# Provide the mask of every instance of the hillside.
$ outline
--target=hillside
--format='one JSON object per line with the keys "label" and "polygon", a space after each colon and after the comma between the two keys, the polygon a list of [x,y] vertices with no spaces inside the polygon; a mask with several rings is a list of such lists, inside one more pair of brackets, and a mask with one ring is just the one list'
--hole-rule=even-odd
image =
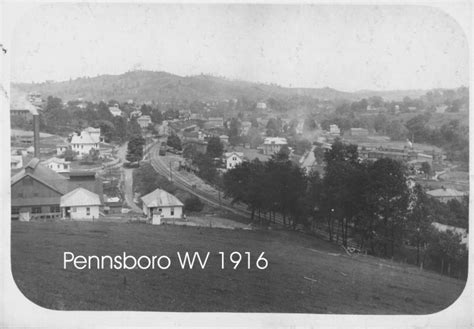
{"label": "hillside", "polygon": [[279,98],[286,98],[294,96],[302,96],[321,99],[342,99],[355,100],[373,95],[377,95],[391,99],[401,99],[407,95],[412,96],[424,93],[423,91],[394,91],[382,92],[361,91],[354,93],[345,92],[330,88],[286,88],[271,84],[255,83],[205,75],[184,77],[164,72],[140,71],[132,71],[119,75],[102,75],[95,77],[78,78],[73,80],[60,82],[28,83],[18,83],[13,85],[26,92],[38,92],[45,96],[53,95],[67,101],[79,98],[95,101],[114,99],[121,102],[132,99],[138,102],[146,101],[197,100],[220,100],[244,97],[252,101],[266,100],[270,97]]}
{"label": "hillside", "polygon": [[[45,308],[68,310],[114,310],[208,312],[250,312],[388,314],[425,314],[440,311],[454,302],[463,290],[465,282],[426,271],[420,271],[417,267],[399,264],[369,256],[347,256],[343,250],[328,242],[293,232],[232,230],[164,225],[72,222],[30,223],[12,222],[12,272],[19,289],[33,302]],[[169,269],[127,270],[82,270],[71,268],[63,269],[63,254],[67,251],[79,255],[120,255],[124,252],[134,256],[169,255],[172,263]],[[245,258],[236,270],[228,259],[225,269],[221,269],[220,250],[227,255],[234,251],[251,253],[252,265],[263,251],[269,267],[261,271],[253,265],[248,270]],[[178,265],[176,252],[211,252],[206,268],[181,269]]]}

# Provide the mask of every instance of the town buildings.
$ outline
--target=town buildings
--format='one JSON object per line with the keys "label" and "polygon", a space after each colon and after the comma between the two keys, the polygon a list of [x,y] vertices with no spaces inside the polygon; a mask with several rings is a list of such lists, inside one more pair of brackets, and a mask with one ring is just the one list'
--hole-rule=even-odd
{"label": "town buildings", "polygon": [[116,105],[109,107],[109,112],[115,117],[122,116],[122,112],[118,106],[119,105]]}
{"label": "town buildings", "polygon": [[443,188],[427,191],[426,193],[430,196],[444,203],[446,203],[451,200],[456,200],[461,201],[462,199],[466,194],[466,193],[454,189],[448,188],[444,188],[443,186]]}
{"label": "town buildings", "polygon": [[206,129],[213,128],[220,128],[224,127],[224,119],[221,117],[209,117],[207,121],[205,122],[204,126]]}
{"label": "town buildings", "polygon": [[330,135],[335,136],[340,136],[340,132],[341,134],[339,127],[335,124],[331,124],[330,126],[329,133]]}
{"label": "town buildings", "polygon": [[61,217],[62,219],[79,220],[85,220],[92,221],[99,218],[99,209],[102,204],[99,195],[84,188],[79,187],[63,195],[60,199],[60,205]]}
{"label": "town buildings", "polygon": [[367,129],[363,128],[350,128],[349,133],[350,136],[355,137],[365,137],[369,135],[369,133]]}
{"label": "town buildings", "polygon": [[61,197],[74,190],[81,187],[98,195],[100,200],[103,194],[101,181],[95,177],[95,173],[76,173],[60,174],[40,163],[39,158],[33,158],[28,164],[11,178],[11,213],[12,219],[19,219],[25,221],[41,218],[60,218],[61,214],[60,207]]}
{"label": "town buildings", "polygon": [[244,154],[241,152],[237,152],[234,151],[230,152],[224,153],[224,156],[226,168],[227,170],[235,168],[238,165],[242,163],[244,159]]}
{"label": "town buildings", "polygon": [[98,135],[96,131],[88,131],[87,129],[82,131],[79,135],[75,133],[72,137],[70,144],[72,151],[77,152],[79,157],[81,158],[89,154],[90,154],[91,150],[96,150],[100,151],[100,129]]}
{"label": "town buildings", "polygon": [[42,162],[42,164],[53,170],[58,173],[70,172],[71,168],[70,163],[71,162],[67,161],[63,158],[52,157],[52,158],[46,160]]}
{"label": "town buildings", "polygon": [[9,167],[13,170],[17,169],[21,169],[23,166],[23,156],[21,155],[11,155],[11,157],[10,164],[12,165]]}
{"label": "town buildings", "polygon": [[143,204],[142,206],[143,212],[147,218],[152,220],[152,223],[156,225],[161,223],[162,219],[177,219],[182,218],[183,214],[183,208],[184,204],[173,195],[165,191],[158,188],[152,192],[142,197],[141,198]]}
{"label": "town buildings", "polygon": [[267,155],[271,155],[275,153],[278,153],[282,147],[288,144],[286,138],[278,137],[269,137],[265,138],[263,143],[261,147],[263,151],[263,154]]}
{"label": "town buildings", "polygon": [[152,123],[151,119],[149,115],[144,115],[137,118],[137,122],[142,129],[144,129],[151,125]]}
{"label": "town buildings", "polygon": [[15,88],[11,88],[10,103],[10,114],[12,119],[16,118],[20,118],[30,123],[33,119],[33,115],[38,113],[38,107],[32,104],[27,95],[19,90]]}

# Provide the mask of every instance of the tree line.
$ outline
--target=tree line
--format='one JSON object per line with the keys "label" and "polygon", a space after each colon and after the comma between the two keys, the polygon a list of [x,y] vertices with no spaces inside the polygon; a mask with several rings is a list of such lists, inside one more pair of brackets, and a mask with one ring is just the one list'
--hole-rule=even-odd
{"label": "tree line", "polygon": [[[232,198],[233,202],[241,202],[247,204],[251,212],[252,220],[275,222],[276,216],[280,216],[284,224],[294,229],[300,227],[310,231],[320,228],[326,231],[330,241],[337,241],[346,247],[351,243],[355,243],[370,254],[378,256],[405,260],[421,266],[430,267],[444,273],[460,276],[467,274],[467,250],[460,242],[460,236],[439,232],[433,227],[432,222],[441,221],[440,216],[452,216],[465,223],[467,228],[467,204],[455,204],[445,205],[427,196],[422,187],[408,179],[407,170],[403,163],[385,157],[374,162],[359,161],[357,145],[343,143],[337,139],[331,148],[324,153],[325,173],[323,177],[316,171],[306,172],[290,160],[285,152],[278,153],[264,163],[257,159],[250,162],[245,162],[223,175],[223,186],[225,195]],[[438,213],[439,209],[443,209],[443,214]]]}

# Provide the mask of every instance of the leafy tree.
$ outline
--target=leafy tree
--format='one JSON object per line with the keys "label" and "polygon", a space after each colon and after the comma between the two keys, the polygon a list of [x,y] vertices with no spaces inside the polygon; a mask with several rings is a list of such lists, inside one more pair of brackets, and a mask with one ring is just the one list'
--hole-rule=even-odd
{"label": "leafy tree", "polygon": [[134,136],[141,135],[141,128],[137,121],[138,120],[134,117],[135,118],[130,119],[127,126],[127,135],[130,136]]}
{"label": "leafy tree", "polygon": [[143,159],[143,147],[145,143],[145,142],[144,138],[140,135],[135,135],[137,136],[132,137],[128,143],[127,150],[126,160],[130,162],[137,162]]}
{"label": "leafy tree", "polygon": [[194,161],[198,168],[198,175],[205,180],[210,183],[215,183],[218,175],[216,167],[212,157],[209,156],[209,154],[204,154],[198,153],[195,158]]}
{"label": "leafy tree", "polygon": [[387,131],[389,123],[387,118],[384,114],[380,113],[375,117],[374,124],[374,129],[379,133],[383,133],[384,135]]}
{"label": "leafy tree", "polygon": [[266,130],[267,128],[267,136],[272,137],[279,136],[280,133],[282,129],[282,123],[280,119],[272,118],[271,117],[267,123]]}
{"label": "leafy tree", "polygon": [[321,164],[324,160],[324,157],[325,151],[322,147],[318,147],[318,146],[313,149],[315,150],[313,150],[316,161],[317,164]]}
{"label": "leafy tree", "polygon": [[223,152],[224,149],[219,137],[216,136],[212,136],[208,141],[207,150],[207,155],[212,158],[217,158],[222,156]]}
{"label": "leafy tree", "polygon": [[194,196],[188,197],[190,198],[185,199],[184,205],[184,209],[185,211],[194,212],[199,212],[203,210],[204,206],[204,205],[201,200],[198,197]]}
{"label": "leafy tree", "polygon": [[161,112],[157,109],[156,109],[151,112],[151,121],[155,124],[161,124],[163,121],[163,116]]}
{"label": "leafy tree", "polygon": [[430,231],[432,219],[430,206],[428,198],[423,189],[419,184],[416,184],[411,194],[410,210],[409,210],[407,226],[409,233],[409,240],[416,248],[417,252],[416,265],[419,265],[421,260],[421,252],[428,241],[430,236]]}
{"label": "leafy tree", "polygon": [[[93,126],[98,127],[101,129],[101,134],[104,138],[105,143],[106,142],[110,142],[113,138],[116,130],[114,125],[111,121],[101,120],[100,120],[93,123]],[[113,116],[112,119],[113,121]]]}
{"label": "leafy tree", "polygon": [[185,144],[183,151],[183,156],[184,158],[192,160],[195,159],[197,154],[198,154],[196,145],[191,143],[189,144]]}
{"label": "leafy tree", "polygon": [[421,165],[421,170],[425,175],[426,179],[427,177],[428,179],[431,174],[432,170],[430,164],[427,162],[423,162]]}
{"label": "leafy tree", "polygon": [[232,118],[230,122],[228,131],[229,139],[230,144],[235,146],[241,142],[240,136],[240,132],[241,124],[239,120],[235,118]]}
{"label": "leafy tree", "polygon": [[177,135],[175,134],[171,134],[167,139],[167,145],[177,150],[182,150],[182,146],[181,141]]}
{"label": "leafy tree", "polygon": [[440,232],[433,230],[428,244],[427,253],[431,261],[434,265],[439,266],[440,272],[442,274],[446,273],[449,275],[453,275],[453,269],[457,269],[459,278],[467,276],[468,253],[465,245],[461,243],[461,236],[449,230],[444,232]]}
{"label": "leafy tree", "polygon": [[[386,158],[382,158],[369,165],[368,170],[369,183],[366,191],[368,202],[373,205],[377,205],[369,219],[375,220],[376,224],[377,241],[371,241],[376,243],[382,253],[386,257],[393,256],[396,245],[400,244],[403,238],[402,234],[405,226],[405,213],[408,206],[408,188],[406,182],[406,170],[402,163],[392,159]],[[372,245],[373,250],[375,245]]]}
{"label": "leafy tree", "polygon": [[325,161],[328,166],[335,162],[340,161],[347,161],[353,164],[358,162],[358,154],[357,145],[351,144],[344,144],[338,137],[332,145],[331,149],[326,151],[324,155]]}
{"label": "leafy tree", "polygon": [[66,149],[63,155],[65,160],[68,161],[74,161],[77,155],[77,152],[73,151],[73,150],[69,148],[67,149]]}
{"label": "leafy tree", "polygon": [[391,121],[390,121],[386,128],[386,133],[390,138],[392,140],[396,141],[401,140],[405,140],[407,137],[408,133],[408,129],[398,120],[393,120]]}
{"label": "leafy tree", "polygon": [[109,140],[111,136],[112,138],[113,139],[118,141],[121,143],[125,142],[127,138],[127,123],[125,118],[121,117],[114,117],[112,123],[114,128],[113,132],[110,132]]}

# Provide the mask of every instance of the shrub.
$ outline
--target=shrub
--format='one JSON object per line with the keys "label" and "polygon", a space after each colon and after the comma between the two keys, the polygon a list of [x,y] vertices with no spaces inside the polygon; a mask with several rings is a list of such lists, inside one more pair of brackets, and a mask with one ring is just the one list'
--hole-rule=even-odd
{"label": "shrub", "polygon": [[195,196],[190,196],[192,197],[187,198],[184,203],[184,207],[185,211],[196,212],[201,212],[204,207],[204,205],[199,198]]}

